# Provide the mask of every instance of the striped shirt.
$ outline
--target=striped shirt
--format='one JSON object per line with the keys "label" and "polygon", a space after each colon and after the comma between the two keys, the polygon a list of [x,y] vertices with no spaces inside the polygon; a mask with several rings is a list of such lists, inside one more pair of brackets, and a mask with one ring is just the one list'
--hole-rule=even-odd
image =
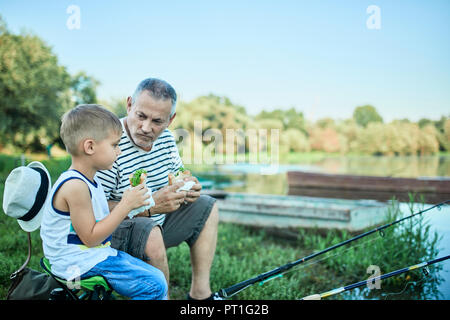
{"label": "striped shirt", "polygon": [[[123,131],[119,145],[122,153],[114,163],[111,170],[102,170],[97,172],[97,176],[100,180],[103,186],[107,200],[120,201],[123,193],[130,185],[129,176],[139,169],[145,169],[147,172],[147,178],[146,183],[148,188],[155,192],[168,184],[168,174],[177,172],[183,166],[173,134],[166,128],[153,144],[152,148],[149,152],[145,151],[138,147],[130,140],[124,127],[123,118],[121,120]],[[151,217],[157,224],[162,224],[165,219],[165,214],[158,214]]]}

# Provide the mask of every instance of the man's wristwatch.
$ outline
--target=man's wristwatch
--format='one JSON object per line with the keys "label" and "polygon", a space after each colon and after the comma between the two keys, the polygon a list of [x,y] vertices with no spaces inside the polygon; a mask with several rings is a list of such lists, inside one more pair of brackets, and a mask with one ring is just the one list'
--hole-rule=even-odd
{"label": "man's wristwatch", "polygon": [[147,208],[148,217],[151,217],[150,207],[148,210]]}

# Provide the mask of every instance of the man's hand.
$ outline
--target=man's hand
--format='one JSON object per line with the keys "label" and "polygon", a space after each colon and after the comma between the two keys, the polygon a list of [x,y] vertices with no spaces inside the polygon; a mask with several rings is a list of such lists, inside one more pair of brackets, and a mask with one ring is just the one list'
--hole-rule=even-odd
{"label": "man's hand", "polygon": [[150,208],[151,214],[169,213],[176,210],[184,203],[186,195],[186,191],[175,192],[176,190],[183,186],[185,182],[179,182],[172,185],[173,186],[168,186],[164,187],[157,191],[152,194],[152,196],[155,202],[155,206]]}
{"label": "man's hand", "polygon": [[193,202],[197,200],[200,196],[200,192],[202,188],[202,187],[197,178],[193,176],[189,177],[184,179],[185,182],[190,181],[194,181],[196,184],[188,191],[187,191],[185,199],[186,202]]}
{"label": "man's hand", "polygon": [[[164,187],[157,191],[152,194],[152,196],[155,202],[155,206],[151,207],[150,210],[151,214],[163,214],[172,212],[178,209],[183,203],[188,202],[193,203],[199,198],[202,187],[197,178],[193,176],[184,179],[183,182],[178,182],[170,186]],[[184,183],[193,180],[196,184],[188,191],[175,192],[184,185]],[[135,216],[138,217],[148,217],[147,210]]]}

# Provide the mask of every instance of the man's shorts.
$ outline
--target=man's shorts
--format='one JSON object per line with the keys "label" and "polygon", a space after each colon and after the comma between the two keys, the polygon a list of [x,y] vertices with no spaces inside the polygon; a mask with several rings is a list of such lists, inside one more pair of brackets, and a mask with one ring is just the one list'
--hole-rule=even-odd
{"label": "man's shorts", "polygon": [[[180,208],[173,212],[167,214],[164,222],[161,228],[164,242],[166,248],[174,247],[185,241],[190,247],[194,244],[203,228],[207,219],[209,216],[216,199],[206,195],[201,195],[195,202],[182,205]],[[151,219],[147,217],[136,217],[136,218],[124,220],[112,234],[111,246],[116,249],[126,252],[131,255],[144,261],[149,260],[145,253],[145,248],[151,229],[158,225]]]}

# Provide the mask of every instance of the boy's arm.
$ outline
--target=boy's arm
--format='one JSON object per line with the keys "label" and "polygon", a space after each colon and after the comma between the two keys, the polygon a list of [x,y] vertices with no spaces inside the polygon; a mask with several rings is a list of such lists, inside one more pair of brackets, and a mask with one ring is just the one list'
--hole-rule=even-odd
{"label": "boy's arm", "polygon": [[96,222],[93,210],[88,186],[82,180],[74,179],[65,183],[58,192],[56,196],[61,197],[60,199],[66,202],[69,209],[73,227],[78,236],[87,247],[94,247],[101,244],[107,237],[111,235],[124,218],[134,207],[130,202],[125,201],[121,201],[110,214],[100,221]]}

